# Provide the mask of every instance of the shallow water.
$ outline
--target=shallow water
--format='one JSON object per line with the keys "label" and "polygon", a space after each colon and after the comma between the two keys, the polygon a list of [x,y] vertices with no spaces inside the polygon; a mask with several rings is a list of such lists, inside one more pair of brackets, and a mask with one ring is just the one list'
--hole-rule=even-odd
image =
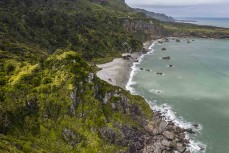
{"label": "shallow water", "polygon": [[[229,152],[229,40],[196,39],[188,44],[186,39],[181,39],[181,43],[178,43],[173,40],[162,45],[157,44],[153,47],[154,52],[149,54],[142,58],[142,61],[134,67],[135,71],[132,72],[132,77],[127,87],[135,93],[143,96],[150,103],[155,103],[159,106],[163,104],[171,106],[177,117],[188,122],[201,124],[202,129],[198,135],[193,136],[195,141],[203,143],[207,146],[206,153],[225,153]],[[161,57],[170,56],[171,60],[162,60]],[[139,70],[140,68],[148,69],[152,71]],[[161,72],[165,75],[156,75],[157,72]],[[162,48],[166,48],[166,51],[161,51]],[[167,67],[171,64],[172,68]]]}

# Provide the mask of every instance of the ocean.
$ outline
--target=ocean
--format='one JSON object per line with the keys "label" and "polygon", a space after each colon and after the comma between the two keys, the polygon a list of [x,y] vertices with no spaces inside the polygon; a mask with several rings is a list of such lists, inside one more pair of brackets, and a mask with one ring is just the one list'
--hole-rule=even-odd
{"label": "ocean", "polygon": [[195,24],[200,25],[205,25],[214,26],[218,27],[229,28],[229,18],[179,18],[176,20],[181,20],[182,22]]}
{"label": "ocean", "polygon": [[[229,152],[229,40],[197,39],[191,40],[188,44],[186,39],[181,39],[181,43],[171,39],[165,44],[153,43],[148,54],[142,56],[140,62],[134,64],[130,79],[126,87],[131,93],[143,96],[152,107],[152,109],[161,111],[164,113],[168,120],[173,120],[182,127],[192,128],[198,133],[190,136],[192,140],[191,148],[193,153],[201,152],[212,153],[225,153]],[[171,60],[163,60],[162,57],[170,56]],[[198,124],[198,128],[194,128],[192,124]],[[161,48],[166,48],[166,50],[162,52]],[[202,148],[207,148],[203,151],[200,151]]]}

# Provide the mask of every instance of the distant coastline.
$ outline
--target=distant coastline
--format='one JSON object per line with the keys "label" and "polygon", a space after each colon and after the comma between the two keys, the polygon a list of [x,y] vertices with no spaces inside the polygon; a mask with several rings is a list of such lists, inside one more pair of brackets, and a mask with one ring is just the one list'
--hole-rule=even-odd
{"label": "distant coastline", "polygon": [[198,22],[194,20],[190,20],[186,19],[188,20],[182,19],[177,19],[176,22],[183,23],[193,23]]}
{"label": "distant coastline", "polygon": [[176,18],[176,22],[179,23],[189,23],[199,25],[211,26],[225,28],[229,28],[229,18],[213,18],[195,17],[197,18],[193,17],[184,17],[180,18]]}

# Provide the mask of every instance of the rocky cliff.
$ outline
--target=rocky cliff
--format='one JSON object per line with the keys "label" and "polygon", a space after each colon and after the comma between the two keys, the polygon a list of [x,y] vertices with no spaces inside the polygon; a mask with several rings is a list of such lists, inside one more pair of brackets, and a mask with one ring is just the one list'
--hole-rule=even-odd
{"label": "rocky cliff", "polygon": [[156,22],[152,20],[145,21],[140,19],[138,20],[134,19],[136,20],[125,20],[123,21],[123,25],[127,31],[135,33],[138,35],[141,35],[148,36],[148,39],[153,39],[160,38],[164,36],[166,36],[166,32],[161,25]]}

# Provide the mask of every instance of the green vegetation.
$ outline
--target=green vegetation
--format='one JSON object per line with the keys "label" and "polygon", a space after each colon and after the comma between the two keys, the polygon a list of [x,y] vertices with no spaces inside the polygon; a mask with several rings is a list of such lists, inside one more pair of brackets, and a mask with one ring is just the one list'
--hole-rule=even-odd
{"label": "green vegetation", "polygon": [[161,25],[164,27],[168,34],[172,35],[170,36],[175,36],[179,37],[183,36],[190,37],[194,37],[211,38],[229,38],[229,29],[223,28],[219,28],[208,26],[201,26],[192,24],[180,23],[162,23]]}
{"label": "green vegetation", "polygon": [[[207,34],[214,36],[228,36],[228,29],[164,23],[148,18],[144,14],[135,12],[120,0],[49,0],[1,0],[0,5],[0,152],[120,152],[124,152],[129,144],[124,145],[120,142],[124,141],[122,127],[134,127],[138,132],[143,129],[142,122],[147,122],[152,119],[152,111],[141,97],[131,95],[118,87],[114,87],[98,79],[94,74],[96,70],[91,64],[105,62],[126,52],[139,51],[142,47],[142,42],[147,39],[165,36],[182,35],[190,35],[194,30],[196,36]],[[112,142],[104,137],[102,130],[105,126],[113,130],[119,143]]]}

